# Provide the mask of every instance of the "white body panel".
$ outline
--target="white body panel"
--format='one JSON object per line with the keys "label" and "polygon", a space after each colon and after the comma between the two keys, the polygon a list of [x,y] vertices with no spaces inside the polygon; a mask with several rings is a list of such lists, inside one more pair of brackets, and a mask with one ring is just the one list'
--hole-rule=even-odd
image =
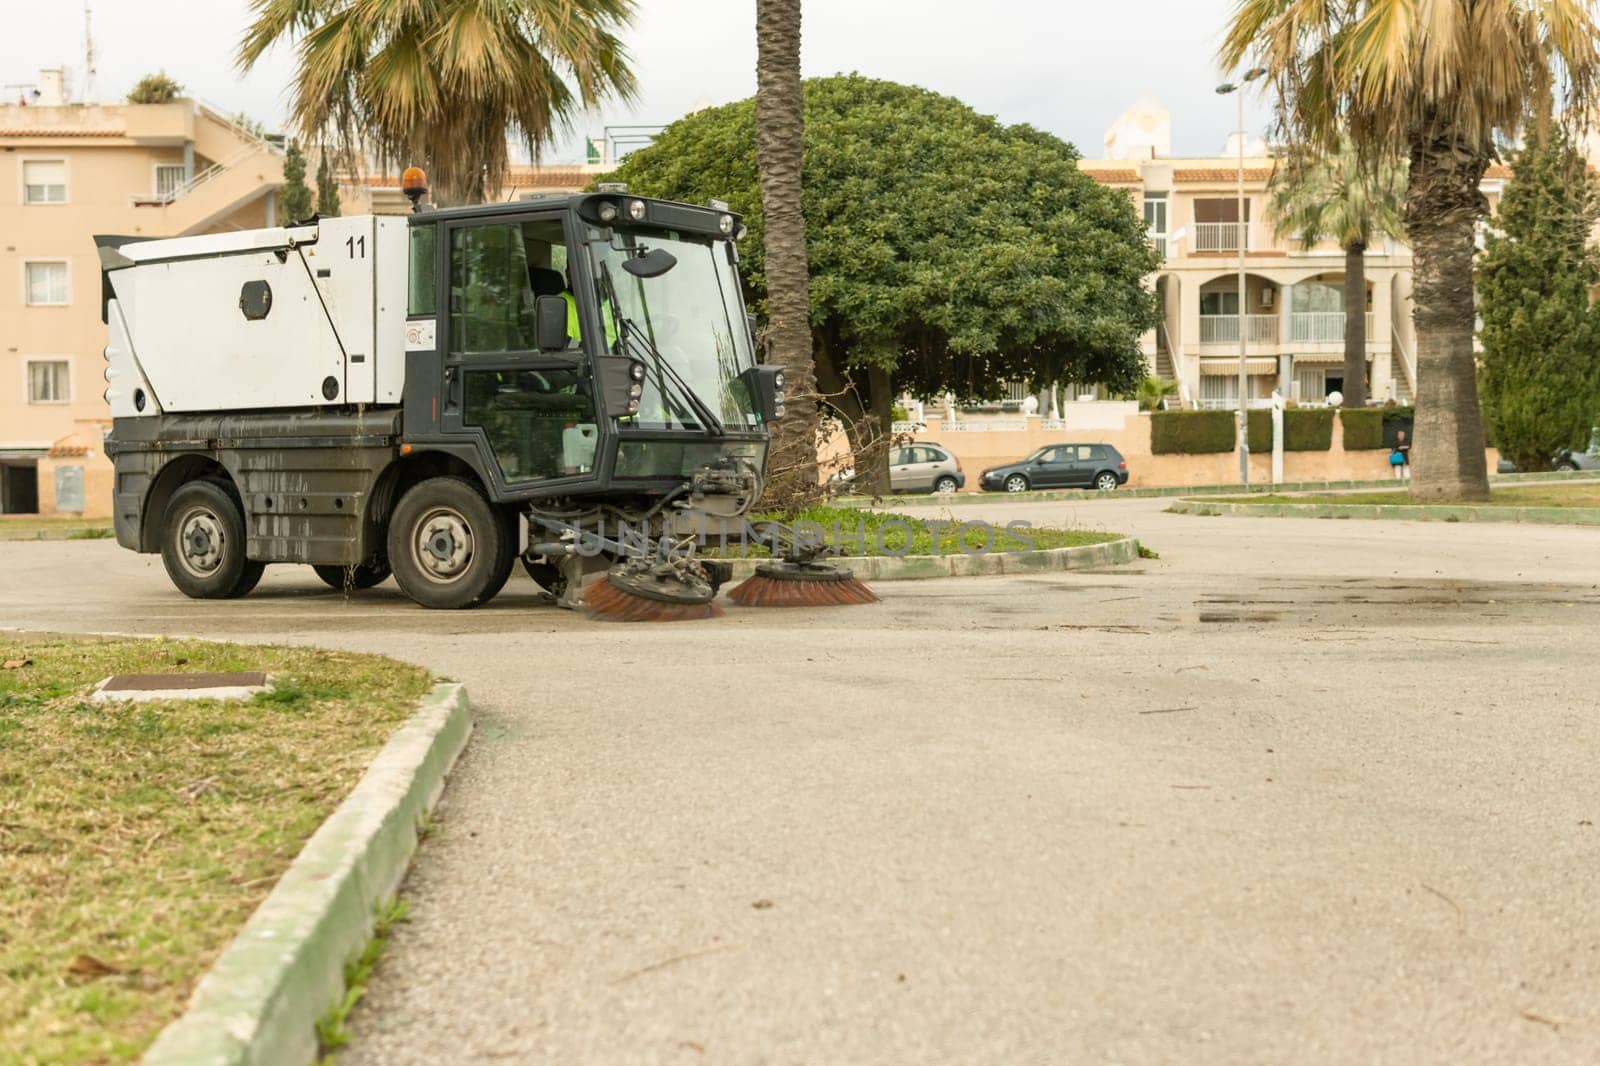
{"label": "white body panel", "polygon": [[[134,265],[109,270],[114,295],[108,372],[115,417],[168,413],[400,402],[403,387],[407,240],[405,220],[356,216],[323,220],[317,225],[132,243],[117,250]],[[241,305],[242,289],[249,282],[265,282],[271,289],[271,306],[264,318],[247,320]],[[144,411],[136,411],[131,399],[136,386],[148,393]]]}

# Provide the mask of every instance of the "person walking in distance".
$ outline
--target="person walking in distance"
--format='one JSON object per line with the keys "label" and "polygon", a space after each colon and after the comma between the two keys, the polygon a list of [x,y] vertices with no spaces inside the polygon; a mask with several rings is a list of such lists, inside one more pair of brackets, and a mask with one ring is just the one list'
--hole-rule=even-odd
{"label": "person walking in distance", "polygon": [[1403,429],[1397,432],[1396,442],[1389,458],[1396,479],[1410,478],[1409,460],[1410,444]]}

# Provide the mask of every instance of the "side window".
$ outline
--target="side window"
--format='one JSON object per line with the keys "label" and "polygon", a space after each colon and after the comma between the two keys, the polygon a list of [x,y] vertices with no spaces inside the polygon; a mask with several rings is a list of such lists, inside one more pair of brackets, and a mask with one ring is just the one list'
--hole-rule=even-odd
{"label": "side window", "polygon": [[1076,456],[1079,461],[1090,461],[1097,458],[1096,450],[1093,446],[1085,445],[1080,445],[1076,447]]}
{"label": "side window", "polygon": [[910,455],[910,449],[904,448],[897,448],[893,450],[891,458],[891,465],[905,465],[911,462]]}
{"label": "side window", "polygon": [[408,300],[408,316],[434,315],[437,310],[437,293],[436,280],[438,228],[436,224],[413,225],[409,230]]}
{"label": "side window", "polygon": [[454,353],[492,353],[530,350],[533,338],[533,294],[530,288],[527,256],[520,227],[515,222],[462,228],[451,231],[450,292],[450,351]]}
{"label": "side window", "polygon": [[469,369],[464,376],[464,423],[483,428],[507,483],[587,474],[593,471],[597,436],[595,406],[587,380],[574,371],[550,369]]}

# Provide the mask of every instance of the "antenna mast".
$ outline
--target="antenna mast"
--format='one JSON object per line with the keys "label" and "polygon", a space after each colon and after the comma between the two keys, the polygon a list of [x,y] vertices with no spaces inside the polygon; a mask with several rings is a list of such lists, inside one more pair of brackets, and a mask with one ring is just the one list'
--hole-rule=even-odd
{"label": "antenna mast", "polygon": [[94,43],[92,33],[92,13],[89,0],[85,0],[84,9],[85,25],[84,52],[84,88],[83,99],[85,103],[94,103],[94,83],[96,72]]}

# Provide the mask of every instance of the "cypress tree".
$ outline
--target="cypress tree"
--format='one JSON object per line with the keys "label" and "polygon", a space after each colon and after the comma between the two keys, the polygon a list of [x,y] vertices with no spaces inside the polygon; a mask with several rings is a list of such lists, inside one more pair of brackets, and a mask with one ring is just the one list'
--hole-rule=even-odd
{"label": "cypress tree", "polygon": [[284,224],[309,218],[312,213],[311,193],[305,181],[307,166],[305,158],[296,141],[290,140],[286,149],[283,168],[285,179],[280,191],[280,219]]}
{"label": "cypress tree", "polygon": [[1479,266],[1479,305],[1483,351],[1480,367],[1481,400],[1491,442],[1521,470],[1546,470],[1558,448],[1582,449],[1588,442],[1591,426],[1600,423],[1600,313],[1590,306],[1589,291],[1600,278],[1600,261],[1589,244],[1590,233],[1600,215],[1600,193],[1582,155],[1561,128],[1550,122],[1549,128],[1531,130],[1527,146],[1513,158],[1513,176],[1505,190]]}
{"label": "cypress tree", "polygon": [[324,150],[321,154],[316,178],[317,186],[318,212],[321,217],[337,217],[340,213],[338,183],[333,170],[329,151]]}

